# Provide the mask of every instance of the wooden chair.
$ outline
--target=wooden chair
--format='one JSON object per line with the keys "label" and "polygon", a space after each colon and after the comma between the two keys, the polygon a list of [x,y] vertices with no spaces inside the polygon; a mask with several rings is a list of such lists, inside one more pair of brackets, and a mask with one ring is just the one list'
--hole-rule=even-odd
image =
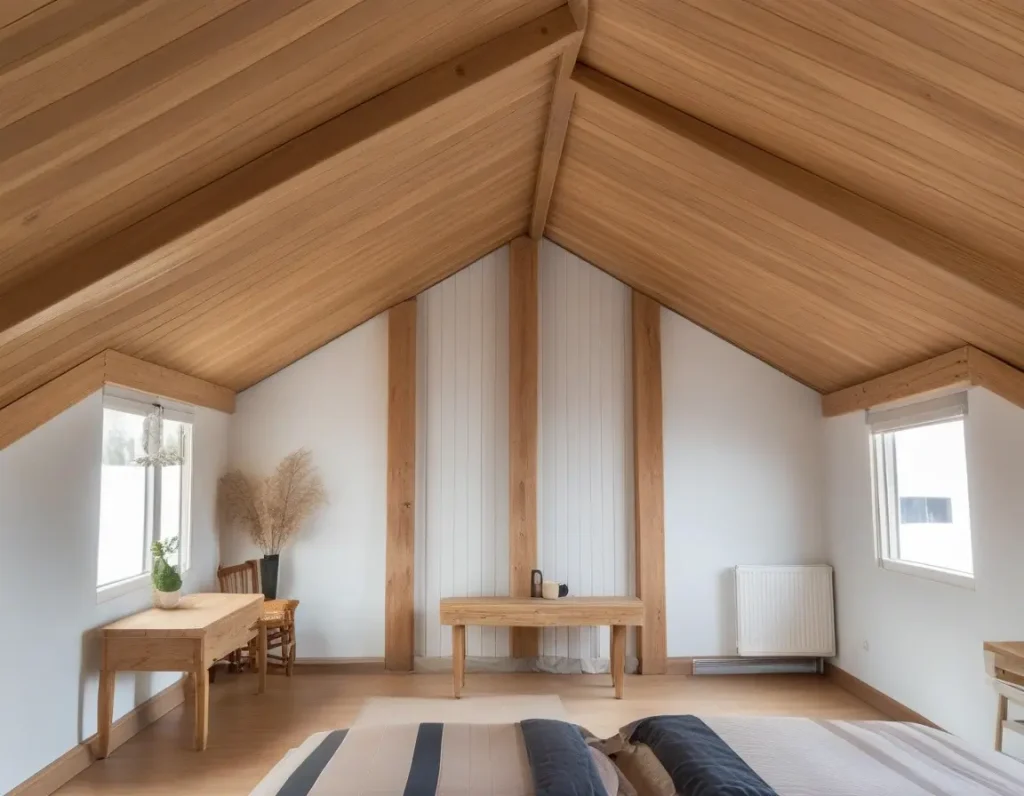
{"label": "wooden chair", "polygon": [[[292,676],[295,657],[295,611],[299,604],[299,600],[267,600],[264,605],[261,621],[267,625],[267,663],[283,667],[287,676]],[[218,567],[218,579],[221,591],[227,593],[257,593],[261,592],[258,561],[250,560],[242,564]],[[255,642],[251,642],[248,648],[233,652],[226,659],[233,671],[256,666]]]}
{"label": "wooden chair", "polygon": [[[270,665],[276,665],[284,668],[286,676],[292,676],[296,653],[295,630],[295,612],[299,604],[298,600],[277,599],[265,601],[261,622],[267,626],[268,650],[267,654],[268,670]],[[256,661],[254,642],[250,642],[249,661]],[[272,652],[280,649],[280,654]]]}

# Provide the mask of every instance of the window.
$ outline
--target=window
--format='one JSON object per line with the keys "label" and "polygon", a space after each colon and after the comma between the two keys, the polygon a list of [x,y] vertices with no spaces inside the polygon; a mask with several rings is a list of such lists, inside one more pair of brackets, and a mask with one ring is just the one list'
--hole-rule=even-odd
{"label": "window", "polygon": [[883,567],[964,585],[974,577],[964,430],[967,394],[961,393],[895,409],[868,412],[868,422],[871,428],[879,559]]}
{"label": "window", "polygon": [[[149,572],[151,564],[150,546],[153,541],[178,536],[181,542],[174,564],[187,568],[190,513],[192,426],[187,413],[107,395],[104,404],[97,587],[103,592],[116,591],[123,584],[133,584]],[[160,450],[165,456],[146,459],[145,436],[147,417],[159,410],[163,413]]]}

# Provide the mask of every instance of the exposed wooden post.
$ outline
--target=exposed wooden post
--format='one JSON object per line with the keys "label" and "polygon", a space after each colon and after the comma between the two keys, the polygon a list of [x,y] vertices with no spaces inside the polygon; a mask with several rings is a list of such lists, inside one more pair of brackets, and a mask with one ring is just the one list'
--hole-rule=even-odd
{"label": "exposed wooden post", "polygon": [[[521,237],[512,241],[510,249],[509,280],[509,448],[510,496],[509,537],[510,595],[514,597],[530,597],[530,571],[537,566],[537,496],[538,396],[538,261],[537,241]],[[539,653],[539,636],[537,628],[512,628],[512,657],[536,657]]]}
{"label": "exposed wooden post", "polygon": [[576,89],[572,77],[584,35],[588,13],[588,0],[570,0],[569,4],[577,29],[577,34],[569,39],[559,59],[556,77],[535,188],[529,231],[532,239],[539,240],[543,235],[575,97]]}
{"label": "exposed wooden post", "polygon": [[388,452],[385,629],[385,669],[393,671],[411,671],[413,667],[414,643],[414,526],[416,427],[416,299],[410,299],[389,310],[388,371]]}
{"label": "exposed wooden post", "polygon": [[633,388],[636,576],[636,593],[644,602],[644,626],[638,629],[638,651],[641,674],[665,674],[667,667],[667,635],[665,609],[663,431],[660,323],[660,304],[635,290],[632,294]]}

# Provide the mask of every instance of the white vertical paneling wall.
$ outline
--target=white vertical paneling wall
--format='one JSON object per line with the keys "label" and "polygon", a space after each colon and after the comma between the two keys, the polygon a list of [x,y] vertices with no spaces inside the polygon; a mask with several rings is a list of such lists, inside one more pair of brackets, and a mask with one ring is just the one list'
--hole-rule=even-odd
{"label": "white vertical paneling wall", "polygon": [[[571,595],[634,595],[634,540],[630,290],[625,285],[545,239],[540,250],[540,429],[538,488],[538,547],[543,578],[567,584]],[[590,661],[609,658],[608,628],[555,628],[543,630],[541,655]]]}
{"label": "white vertical paneling wall", "polygon": [[[448,596],[508,595],[508,539],[508,249],[507,245],[418,296],[418,374],[416,572],[416,656],[431,658],[451,655],[451,629],[439,625],[439,599]],[[467,629],[467,656],[506,657],[511,653],[506,629],[472,627]]]}

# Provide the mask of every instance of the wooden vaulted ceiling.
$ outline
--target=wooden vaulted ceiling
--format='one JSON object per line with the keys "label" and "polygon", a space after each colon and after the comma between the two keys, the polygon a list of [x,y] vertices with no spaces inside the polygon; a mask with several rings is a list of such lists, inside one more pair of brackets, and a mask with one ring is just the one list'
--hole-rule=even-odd
{"label": "wooden vaulted ceiling", "polygon": [[109,348],[239,391],[381,311],[416,293],[520,233],[542,233],[679,312],[822,392],[830,392],[968,344],[1024,367],[1024,14],[1013,0],[593,0],[566,5],[556,0],[13,0],[0,6],[0,408]]}

